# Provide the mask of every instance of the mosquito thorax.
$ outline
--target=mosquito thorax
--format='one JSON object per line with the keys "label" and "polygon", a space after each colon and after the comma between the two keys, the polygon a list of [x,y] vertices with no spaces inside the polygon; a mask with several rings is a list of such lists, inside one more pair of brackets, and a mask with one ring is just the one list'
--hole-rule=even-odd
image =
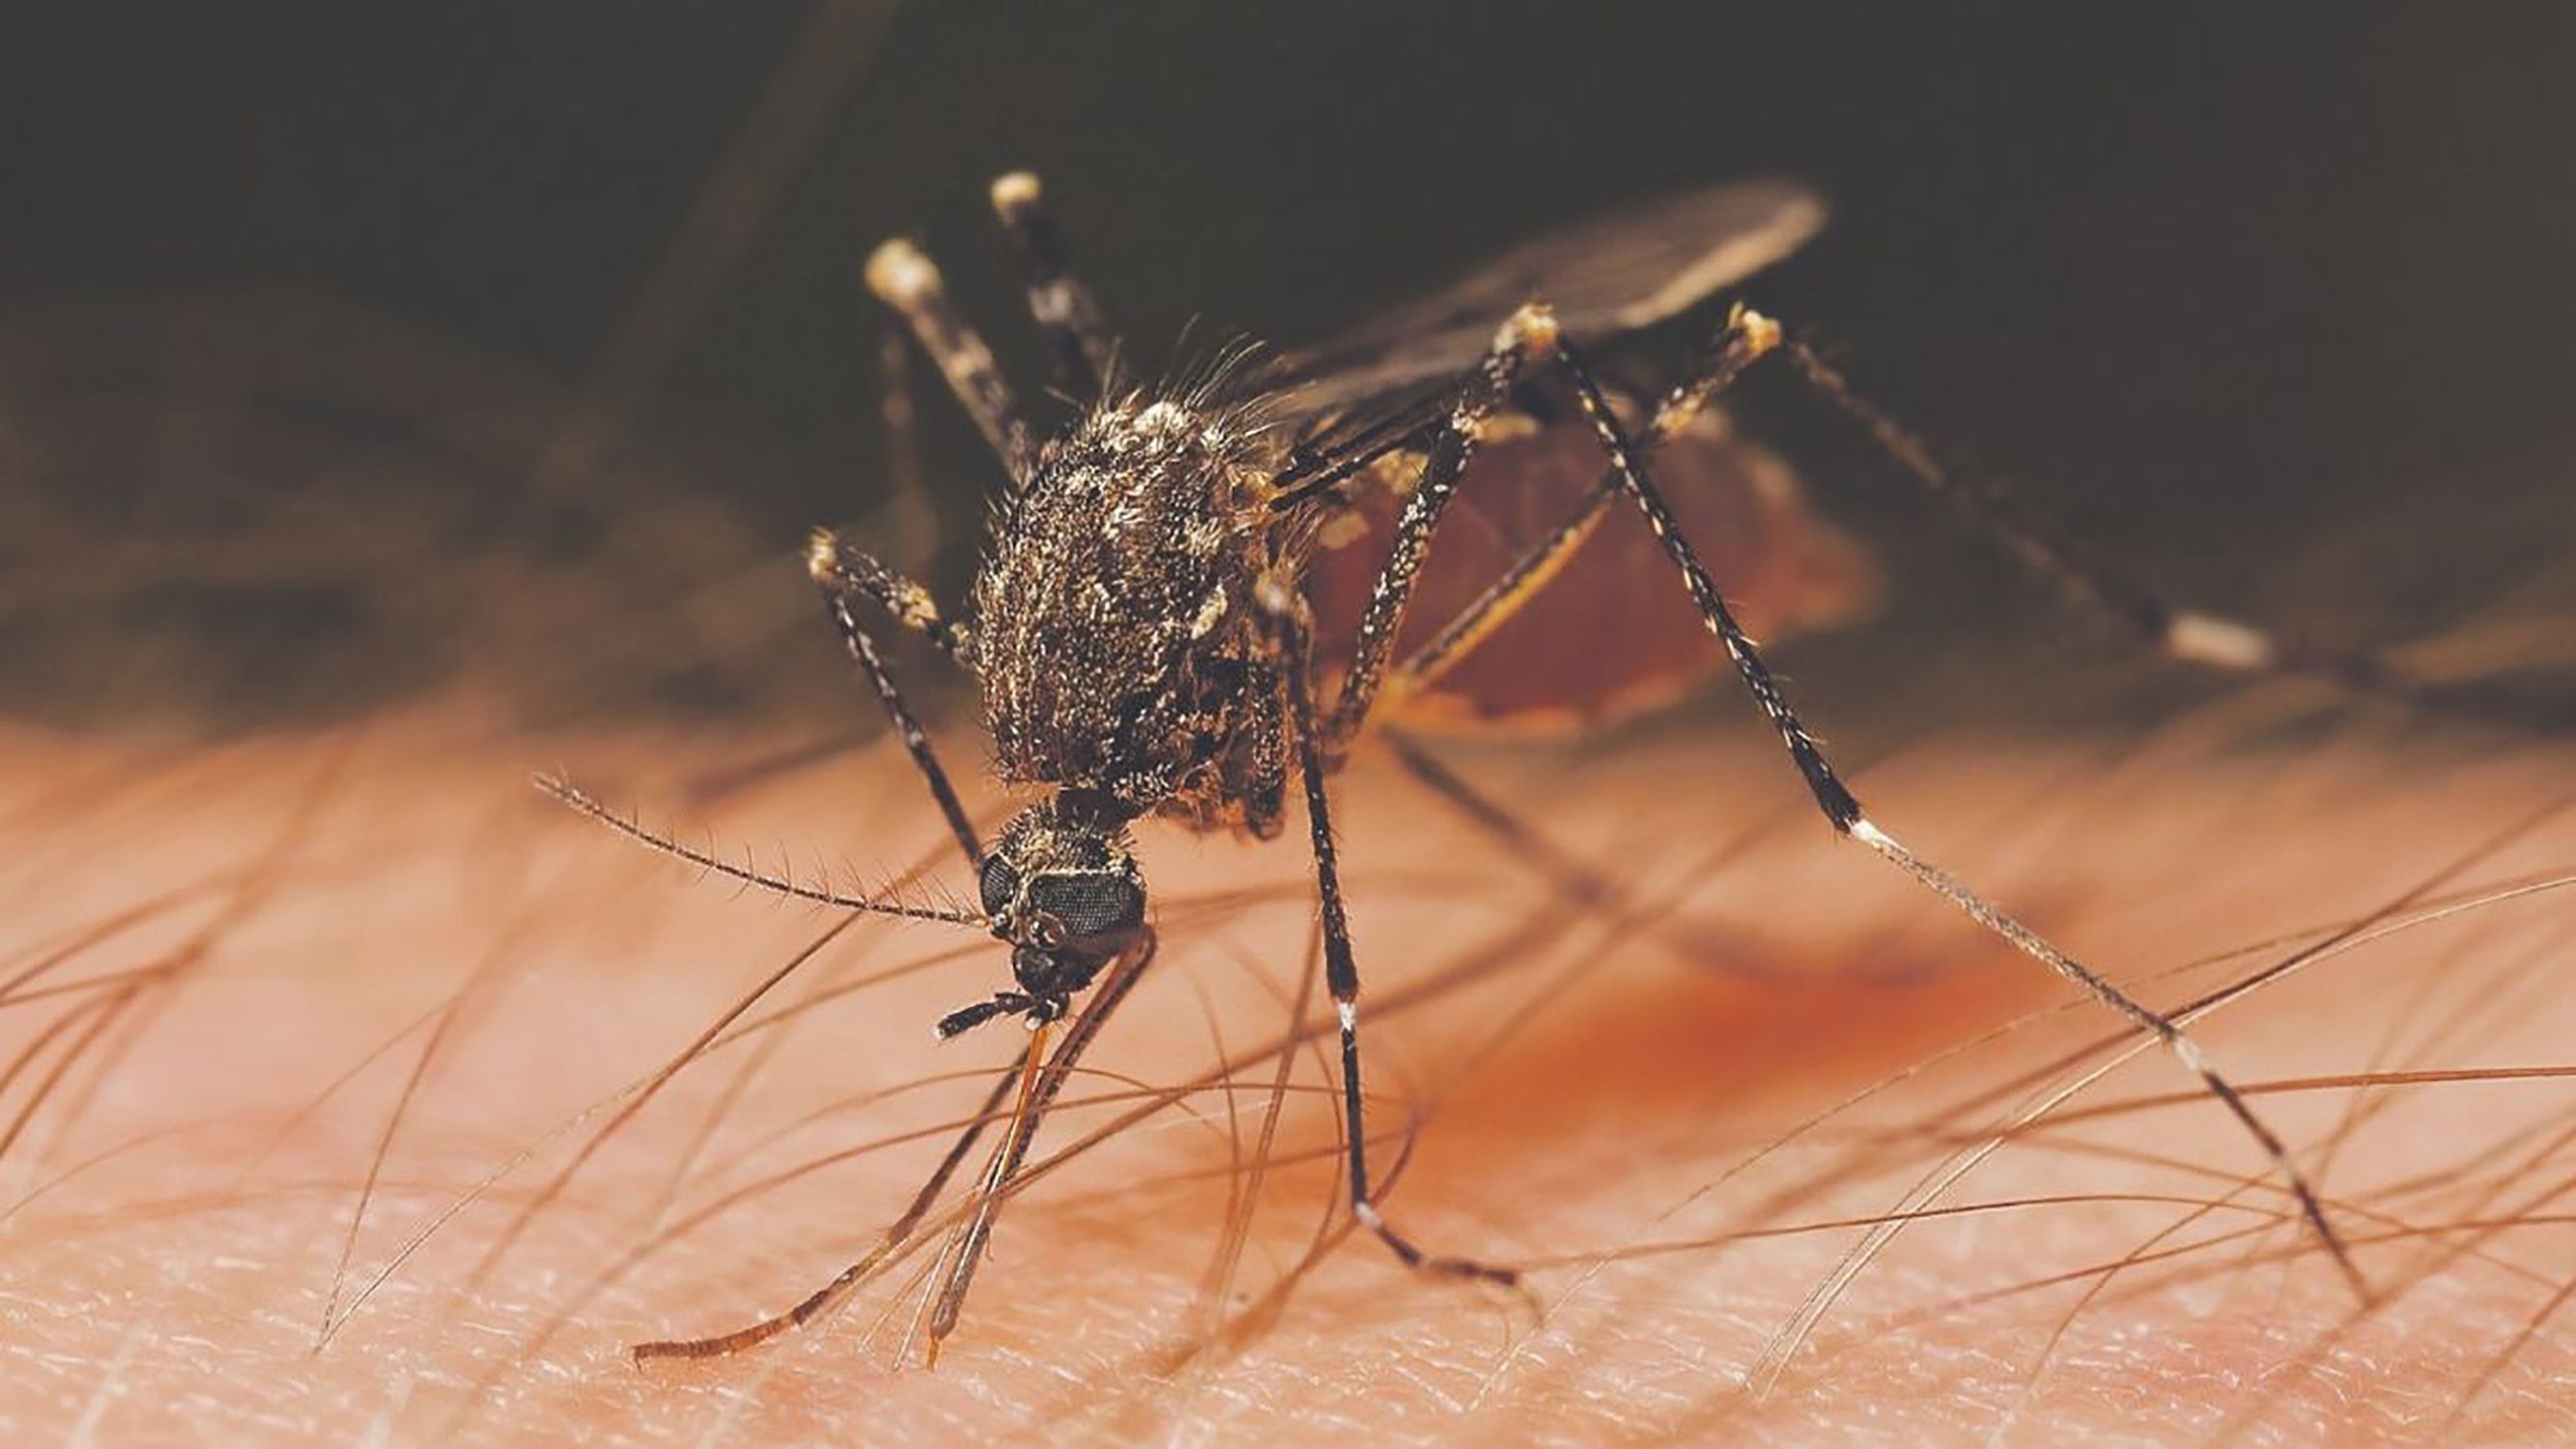
{"label": "mosquito thorax", "polygon": [[975,660],[997,767],[1007,781],[1109,796],[1129,818],[1152,811],[1186,791],[1224,794],[1211,772],[1247,721],[1245,670],[1265,656],[1266,636],[1248,592],[1284,546],[1263,491],[1276,463],[1267,436],[1250,411],[1203,386],[1105,400],[1042,457],[1034,473],[1000,509],[974,590]]}

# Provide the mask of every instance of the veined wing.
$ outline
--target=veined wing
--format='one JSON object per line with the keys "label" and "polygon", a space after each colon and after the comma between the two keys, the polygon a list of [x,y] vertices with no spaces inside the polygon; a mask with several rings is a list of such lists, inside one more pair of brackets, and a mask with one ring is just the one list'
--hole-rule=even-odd
{"label": "veined wing", "polygon": [[1820,228],[1827,212],[1820,196],[1792,182],[1760,180],[1727,183],[1652,199],[1567,226],[1494,257],[1449,287],[1381,315],[1321,345],[1288,355],[1301,409],[1316,414],[1339,412],[1407,385],[1452,380],[1476,362],[1511,311],[1532,298],[1550,302],[1566,331],[1588,344],[1665,321],[1792,253]]}

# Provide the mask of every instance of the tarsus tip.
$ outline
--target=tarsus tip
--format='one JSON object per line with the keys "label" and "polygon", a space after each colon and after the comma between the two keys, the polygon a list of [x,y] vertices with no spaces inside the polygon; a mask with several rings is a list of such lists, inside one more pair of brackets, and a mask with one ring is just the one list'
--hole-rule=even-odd
{"label": "tarsus tip", "polygon": [[1026,170],[1015,170],[999,176],[991,183],[990,192],[991,202],[996,211],[1007,216],[1037,204],[1042,197],[1042,186],[1036,174]]}
{"label": "tarsus tip", "polygon": [[936,292],[941,284],[936,267],[913,243],[901,237],[883,242],[869,257],[863,269],[865,279],[872,292],[891,305],[905,305]]}

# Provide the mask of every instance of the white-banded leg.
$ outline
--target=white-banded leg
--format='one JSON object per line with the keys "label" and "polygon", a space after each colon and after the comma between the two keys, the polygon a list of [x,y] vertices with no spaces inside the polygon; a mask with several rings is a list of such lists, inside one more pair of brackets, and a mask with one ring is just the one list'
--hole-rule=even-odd
{"label": "white-banded leg", "polygon": [[[1608,469],[1556,526],[1525,549],[1498,577],[1429,640],[1392,667],[1382,688],[1390,700],[1405,699],[1432,685],[1469,656],[1552,582],[1610,511],[1623,490],[1615,469]],[[1641,456],[1648,456],[1691,423],[1749,367],[1779,343],[1779,328],[1760,314],[1738,306],[1687,376],[1666,391],[1634,445]]]}
{"label": "white-banded leg", "polygon": [[[1617,470],[1605,468],[1599,479],[1552,530],[1530,545],[1488,586],[1423,645],[1390,666],[1379,696],[1389,708],[1435,683],[1544,591],[1596,530],[1623,493]],[[1661,921],[1649,921],[1617,883],[1557,846],[1541,832],[1483,795],[1414,740],[1389,728],[1381,736],[1415,780],[1535,870],[1570,904],[1615,923],[1661,929]],[[1779,330],[1767,318],[1738,306],[1689,371],[1660,397],[1635,447],[1647,455],[1687,427],[1749,367],[1779,343]],[[1671,940],[1669,944],[1691,960],[1704,958],[1711,942]]]}
{"label": "white-banded leg", "polygon": [[[1432,1272],[1510,1284],[1518,1281],[1516,1272],[1465,1258],[1429,1255],[1387,1223],[1373,1196],[1367,1157],[1357,1020],[1359,981],[1339,880],[1323,776],[1366,722],[1438,526],[1457,490],[1485,423],[1506,403],[1531,361],[1545,361],[1560,341],[1552,312],[1533,305],[1516,313],[1501,327],[1478,368],[1464,380],[1448,415],[1431,438],[1419,482],[1408,499],[1355,637],[1351,660],[1330,718],[1319,717],[1313,700],[1311,628],[1302,600],[1272,605],[1282,631],[1289,718],[1302,766],[1323,917],[1327,978],[1339,1014],[1350,1185],[1354,1216],[1408,1264]],[[1701,386],[1682,389],[1667,404],[1675,430],[1765,345],[1756,330],[1748,330],[1738,347],[1721,347]],[[1524,595],[1546,579],[1523,585]]]}
{"label": "white-banded leg", "polygon": [[1514,314],[1499,330],[1477,370],[1464,383],[1449,414],[1432,437],[1419,480],[1397,522],[1392,543],[1354,637],[1350,662],[1323,733],[1326,755],[1337,759],[1356,735],[1375,698],[1432,541],[1487,422],[1502,408],[1530,361],[1546,357],[1558,338],[1553,316],[1543,308],[1528,307]]}
{"label": "white-banded leg", "polygon": [[912,243],[898,238],[881,244],[865,264],[865,278],[872,292],[903,319],[1000,459],[1014,485],[1025,483],[1034,469],[1038,444],[989,347],[953,307],[936,266]]}
{"label": "white-banded leg", "polygon": [[[1837,832],[1860,841],[2011,945],[2043,963],[2155,1037],[2225,1105],[2265,1151],[2349,1282],[2366,1297],[2366,1286],[2286,1147],[2178,1024],[2142,1004],[1908,848],[1866,816],[1789,703],[1644,471],[1639,450],[1627,436],[1590,371],[1557,333],[1545,309],[1531,306],[1516,315],[1503,336],[1524,339],[1510,349],[1498,338],[1497,355],[1552,354],[1574,381],[1585,416],[1609,460],[1616,487],[1636,504],[1658,542],[1681,574],[1694,604],[1781,740],[1819,809]],[[1346,743],[1365,720],[1369,695],[1436,526],[1458,479],[1449,471],[1443,494],[1411,504],[1371,603],[1379,656],[1366,676],[1355,662],[1353,679],[1332,722],[1337,743]],[[1334,975],[1337,1002],[1343,1003],[1347,1066],[1356,1068],[1356,972],[1328,952],[1328,974],[1347,973],[1349,996]],[[1758,314],[1737,314],[1758,357],[1778,336]],[[1330,878],[1329,831],[1318,826],[1319,875]],[[1327,892],[1327,947],[1334,938],[1338,889]],[[1321,818],[1321,786],[1309,781],[1309,812]],[[1472,427],[1453,424],[1447,435],[1472,437]],[[1360,1106],[1354,1094],[1347,1104],[1355,1130]],[[1420,1257],[1397,1239],[1389,1239],[1410,1261]],[[1515,595],[1525,599],[1535,586],[1522,586]],[[1483,376],[1490,381],[1494,364],[1490,357]],[[1461,417],[1473,412],[1462,400]]]}
{"label": "white-banded leg", "polygon": [[965,630],[942,613],[929,589],[848,543],[831,530],[818,528],[809,539],[808,568],[828,597],[872,600],[900,625],[924,637],[952,662],[971,670]]}
{"label": "white-banded leg", "polygon": [[1958,513],[2025,570],[2119,623],[2169,659],[2230,672],[2316,677],[2357,693],[2424,704],[2423,692],[2370,659],[2352,654],[2311,650],[2283,642],[2256,626],[2178,604],[2117,570],[2086,557],[2022,509],[1991,479],[1969,484],[1944,467],[1925,440],[1856,391],[1845,376],[1802,341],[1792,340],[1780,351],[1814,389],[1861,428],[1920,490]]}
{"label": "white-banded leg", "polygon": [[1021,261],[1030,312],[1045,335],[1053,362],[1055,385],[1082,408],[1097,400],[1115,365],[1115,341],[1093,296],[1074,271],[1071,252],[1046,205],[1041,183],[1035,174],[1019,170],[995,179],[989,198]]}
{"label": "white-banded leg", "polygon": [[1284,583],[1265,583],[1263,604],[1274,620],[1283,663],[1282,682],[1288,703],[1287,718],[1302,775],[1322,923],[1327,984],[1336,1006],[1339,1031],[1348,1190],[1354,1218],[1409,1266],[1427,1273],[1513,1285],[1520,1281],[1517,1271],[1460,1257],[1428,1253],[1389,1223],[1375,1199],[1367,1146],[1358,1023],[1359,978],[1341,886],[1325,779],[1328,763],[1312,686],[1313,657],[1311,621],[1304,600]]}
{"label": "white-banded leg", "polygon": [[1709,630],[1719,638],[1749,692],[1779,736],[1820,810],[1838,833],[1859,841],[2012,946],[2044,964],[2156,1038],[2223,1103],[2263,1148],[2353,1289],[2367,1299],[2369,1289],[2288,1150],[2179,1024],[2128,996],[2117,985],[2069,955],[1947,873],[1910,850],[1872,820],[1833,769],[1736,620],[1649,477],[1600,388],[1574,347],[1561,342],[1555,355],[1575,382],[1584,412],[1626,492],[1676,568]]}
{"label": "white-banded leg", "polygon": [[907,704],[898,685],[857,610],[861,600],[871,600],[954,658],[964,662],[964,636],[938,612],[926,589],[845,544],[827,530],[817,530],[808,548],[808,568],[823,596],[826,610],[877,696],[939,806],[972,871],[981,869],[983,856],[977,834],[929,738]]}
{"label": "white-banded leg", "polygon": [[[2103,612],[2171,660],[2235,672],[2305,675],[2324,679],[2350,690],[2419,705],[2432,703],[2422,691],[2361,656],[2305,650],[2276,640],[2256,626],[2171,602],[2132,578],[2080,555],[1991,484],[1967,485],[1940,464],[1921,438],[1854,390],[1846,378],[1801,341],[1785,341],[1777,321],[1739,306],[1708,358],[1692,376],[1668,392],[1633,446],[1647,457],[1748,366],[1775,350],[1786,356],[1816,391],[1863,428],[1911,481],[1986,533],[2016,563],[2084,604]],[[1527,548],[1493,584],[1426,644],[1391,670],[1385,688],[1398,697],[1428,686],[1465,658],[1548,582],[1596,527],[1620,489],[1615,471],[1608,471],[1557,527]]]}

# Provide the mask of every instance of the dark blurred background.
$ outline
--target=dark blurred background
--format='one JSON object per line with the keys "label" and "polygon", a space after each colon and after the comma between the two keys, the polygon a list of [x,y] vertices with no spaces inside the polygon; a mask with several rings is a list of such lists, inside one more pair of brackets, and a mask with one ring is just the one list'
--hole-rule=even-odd
{"label": "dark blurred background", "polygon": [[[1186,324],[1311,341],[1525,233],[1657,190],[1749,173],[1805,178],[1835,203],[1827,236],[1752,292],[1967,464],[2018,479],[2044,515],[2188,595],[2345,644],[2372,644],[2483,610],[2568,554],[2568,385],[2576,379],[2576,11],[2564,5],[1565,4],[770,4],[628,0],[616,5],[17,5],[0,25],[7,215],[0,260],[0,708],[91,726],[197,720],[228,728],[329,715],[471,679],[539,720],[636,707],[716,711],[847,689],[792,558],[807,523],[865,519],[880,497],[876,319],[855,282],[859,258],[888,233],[917,234],[1012,363],[1033,358],[983,188],[1002,169],[1041,171],[1101,299],[1152,356]],[[1868,641],[1827,645],[1803,667],[1852,700],[1866,661],[1918,656],[1926,632],[2003,628],[2045,602],[1972,547],[1910,546],[1919,514],[1863,448],[1774,379],[1745,403],[1842,516],[1887,547],[1905,608]],[[946,582],[960,576],[993,471],[945,400],[924,393]]]}

